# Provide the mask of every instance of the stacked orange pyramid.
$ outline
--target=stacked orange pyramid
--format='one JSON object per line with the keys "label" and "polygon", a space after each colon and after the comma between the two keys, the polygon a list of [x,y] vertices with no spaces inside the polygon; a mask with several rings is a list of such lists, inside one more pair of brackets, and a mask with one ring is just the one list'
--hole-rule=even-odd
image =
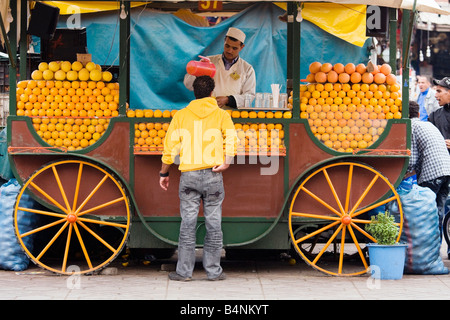
{"label": "stacked orange pyramid", "polygon": [[109,118],[118,116],[119,90],[119,84],[112,82],[112,74],[107,71],[101,71],[101,66],[89,61],[85,66],[78,61],[73,62],[65,61],[53,61],[49,63],[44,62],[40,63],[37,69],[32,72],[30,80],[20,81],[17,85],[16,95],[17,99],[16,112],[17,116],[26,116],[33,117],[33,125],[37,133],[48,145],[58,147],[66,147],[69,151],[78,150],[92,145],[101,137],[109,123]]}
{"label": "stacked orange pyramid", "polygon": [[365,149],[374,143],[383,131],[388,119],[398,119],[402,118],[401,109],[402,103],[400,86],[397,82],[395,75],[391,73],[391,67],[387,64],[377,66],[370,63],[366,65],[362,64],[355,65],[351,63],[345,65],[338,63],[334,65],[327,63],[313,62],[309,68],[310,73],[305,80],[310,84],[301,85],[300,92],[300,117],[308,120],[311,130],[316,137],[328,147],[341,152],[352,152],[356,149]]}

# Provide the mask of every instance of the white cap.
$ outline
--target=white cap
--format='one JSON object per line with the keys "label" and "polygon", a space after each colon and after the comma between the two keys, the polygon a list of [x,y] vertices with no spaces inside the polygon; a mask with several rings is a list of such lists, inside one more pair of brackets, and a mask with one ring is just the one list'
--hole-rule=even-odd
{"label": "white cap", "polygon": [[228,36],[236,39],[244,43],[246,36],[244,32],[243,32],[239,29],[232,27],[230,27],[227,32],[226,36]]}

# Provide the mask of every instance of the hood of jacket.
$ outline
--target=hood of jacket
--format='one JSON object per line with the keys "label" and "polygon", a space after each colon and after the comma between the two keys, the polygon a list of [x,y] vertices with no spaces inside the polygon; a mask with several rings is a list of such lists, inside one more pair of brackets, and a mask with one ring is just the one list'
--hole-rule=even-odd
{"label": "hood of jacket", "polygon": [[219,109],[216,99],[211,97],[206,97],[208,98],[203,98],[194,100],[190,102],[188,106],[186,108],[193,113],[199,118],[202,119],[207,117],[215,111]]}

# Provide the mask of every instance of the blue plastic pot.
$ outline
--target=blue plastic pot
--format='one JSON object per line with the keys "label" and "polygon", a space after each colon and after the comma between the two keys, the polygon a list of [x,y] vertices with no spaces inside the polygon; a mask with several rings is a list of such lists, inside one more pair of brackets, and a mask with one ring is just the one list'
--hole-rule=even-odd
{"label": "blue plastic pot", "polygon": [[387,280],[397,280],[402,278],[404,270],[406,248],[407,246],[406,244],[384,245],[380,245],[376,243],[368,243],[367,246],[369,251],[369,255],[371,270],[371,276],[376,279]]}

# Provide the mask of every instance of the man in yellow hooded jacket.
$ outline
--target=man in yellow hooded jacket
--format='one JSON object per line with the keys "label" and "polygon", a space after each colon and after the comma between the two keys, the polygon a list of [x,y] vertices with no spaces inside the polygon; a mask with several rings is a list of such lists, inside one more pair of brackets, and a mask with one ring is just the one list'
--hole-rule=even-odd
{"label": "man in yellow hooded jacket", "polygon": [[160,174],[160,185],[163,190],[167,190],[169,185],[169,168],[179,155],[179,169],[181,173],[179,188],[180,208],[181,221],[178,248],[178,259],[176,271],[169,274],[169,279],[181,281],[191,280],[195,262],[196,226],[200,204],[202,200],[206,229],[203,251],[203,266],[209,280],[222,280],[226,277],[220,264],[223,236],[221,227],[222,205],[225,196],[222,174],[230,165],[236,152],[237,135],[230,115],[224,110],[220,109],[215,98],[211,97],[215,85],[213,79],[208,76],[200,76],[193,82],[195,99],[185,108],[175,113],[166,134]]}

